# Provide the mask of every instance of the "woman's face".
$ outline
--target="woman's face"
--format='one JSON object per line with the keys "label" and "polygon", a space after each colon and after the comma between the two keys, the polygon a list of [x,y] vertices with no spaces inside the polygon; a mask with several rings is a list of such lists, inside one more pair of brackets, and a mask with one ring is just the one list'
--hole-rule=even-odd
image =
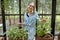
{"label": "woman's face", "polygon": [[31,13],[34,11],[34,7],[30,5],[28,8],[28,12]]}

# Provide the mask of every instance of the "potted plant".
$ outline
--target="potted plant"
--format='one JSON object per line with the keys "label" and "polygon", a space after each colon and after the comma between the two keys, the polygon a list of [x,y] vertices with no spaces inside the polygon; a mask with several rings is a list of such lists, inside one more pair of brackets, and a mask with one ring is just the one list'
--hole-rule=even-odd
{"label": "potted plant", "polygon": [[60,32],[58,35],[58,40],[60,40]]}
{"label": "potted plant", "polygon": [[7,34],[9,40],[25,40],[27,35],[26,29],[25,31],[24,28],[20,28],[20,29],[17,27],[13,27],[11,28],[4,33]]}
{"label": "potted plant", "polygon": [[49,23],[47,19],[43,18],[40,22],[40,24],[41,25],[37,26],[37,31],[36,29],[37,33],[36,40],[53,40],[53,35],[50,33],[51,29],[49,26]]}
{"label": "potted plant", "polygon": [[56,30],[58,33],[58,40],[60,40],[60,23],[58,21],[56,25],[56,27],[57,25]]}

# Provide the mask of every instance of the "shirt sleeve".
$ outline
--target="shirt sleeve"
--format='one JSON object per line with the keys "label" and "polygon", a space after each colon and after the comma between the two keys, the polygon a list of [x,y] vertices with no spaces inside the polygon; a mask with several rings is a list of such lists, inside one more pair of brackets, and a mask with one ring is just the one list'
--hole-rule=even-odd
{"label": "shirt sleeve", "polygon": [[[37,21],[37,25],[39,25],[40,17],[39,19],[38,12],[35,12],[34,18],[35,19],[31,21],[29,25],[30,27],[32,24],[36,24]],[[33,17],[32,16],[32,18],[33,18]]]}

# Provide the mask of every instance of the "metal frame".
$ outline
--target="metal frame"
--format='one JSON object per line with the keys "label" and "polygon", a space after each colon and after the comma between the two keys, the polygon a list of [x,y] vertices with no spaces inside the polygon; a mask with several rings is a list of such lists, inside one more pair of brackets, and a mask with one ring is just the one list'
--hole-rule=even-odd
{"label": "metal frame", "polygon": [[[1,13],[0,16],[2,16],[3,24],[3,33],[6,32],[6,28],[5,21],[5,16],[19,16],[19,20],[20,18],[19,22],[21,22],[21,16],[23,16],[23,14],[21,14],[21,0],[19,0],[19,14],[5,14],[4,9],[4,5],[2,5],[3,1],[4,0],[1,0],[1,4],[2,8],[1,6],[2,15]],[[54,36],[55,31],[54,33],[55,29],[55,21],[56,15],[60,15],[60,14],[56,14],[56,0],[52,0],[52,14],[39,14],[40,17],[40,15],[43,16],[41,15],[46,16],[51,16],[52,17],[51,20],[51,25],[52,31],[51,32]],[[38,11],[38,0],[36,0],[36,11]],[[6,35],[4,35],[4,36],[6,40]],[[37,25],[37,24],[36,23],[36,25]]]}
{"label": "metal frame", "polygon": [[51,21],[51,25],[52,31],[51,32],[54,36],[55,30],[55,24],[56,12],[56,0],[52,0],[52,14],[51,18],[52,16]]}
{"label": "metal frame", "polygon": [[36,11],[38,11],[38,0],[36,0]]}
{"label": "metal frame", "polygon": [[[1,0],[1,8],[2,16],[3,28],[3,33],[7,32],[6,31],[6,27],[5,20],[5,10],[4,12],[5,9],[3,4],[4,0]],[[6,40],[6,33],[4,36],[4,40]]]}
{"label": "metal frame", "polygon": [[[20,15],[20,14],[5,14],[5,16],[16,16]],[[53,14],[37,14],[39,15],[48,16]],[[0,14],[1,17],[3,15],[1,14]],[[25,14],[21,14],[21,15],[22,16]],[[60,15],[60,14],[56,14],[56,15]]]}
{"label": "metal frame", "polygon": [[20,18],[19,22],[21,22],[21,0],[19,0],[19,20]]}

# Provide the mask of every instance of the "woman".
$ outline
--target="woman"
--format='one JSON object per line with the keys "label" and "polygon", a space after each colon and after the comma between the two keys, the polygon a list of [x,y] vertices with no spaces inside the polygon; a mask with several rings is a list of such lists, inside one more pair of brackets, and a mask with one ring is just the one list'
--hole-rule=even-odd
{"label": "woman", "polygon": [[39,17],[38,18],[38,14],[35,10],[35,6],[33,2],[29,4],[27,10],[27,11],[24,15],[24,23],[21,23],[19,24],[22,25],[24,24],[25,29],[28,31],[28,40],[33,40],[35,36],[36,32],[36,21],[38,21]]}

